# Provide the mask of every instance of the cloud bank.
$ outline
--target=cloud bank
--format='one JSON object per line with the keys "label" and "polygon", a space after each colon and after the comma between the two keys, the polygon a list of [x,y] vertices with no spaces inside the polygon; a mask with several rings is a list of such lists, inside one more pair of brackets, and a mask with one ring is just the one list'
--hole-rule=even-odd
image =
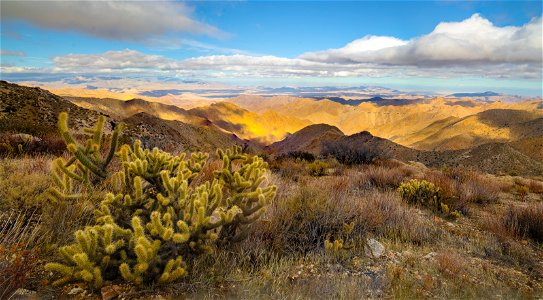
{"label": "cloud bank", "polygon": [[477,13],[469,18],[461,22],[447,22],[441,23],[429,34],[407,41],[403,41],[392,37],[368,36],[354,41],[342,48],[302,54],[300,58],[312,61],[343,64],[348,63],[374,63],[395,65],[434,66],[481,64],[497,64],[510,63],[514,64],[533,63],[542,64],[542,18],[537,18],[521,27],[497,27]]}
{"label": "cloud bank", "polygon": [[[356,40],[341,48],[306,53],[294,58],[271,56],[259,56],[242,54],[202,56],[179,60],[157,55],[150,55],[130,49],[115,51],[109,51],[99,54],[72,54],[53,57],[54,67],[49,72],[76,73],[120,73],[135,72],[176,76],[188,76],[202,79],[217,78],[300,78],[323,77],[383,77],[406,78],[414,77],[441,78],[469,77],[504,78],[542,80],[542,18],[536,18],[522,26],[498,27],[476,13],[465,21],[440,23],[428,34],[407,40],[384,36],[367,36]],[[29,72],[28,68],[4,67],[2,72]]]}
{"label": "cloud bank", "polygon": [[226,35],[215,27],[195,20],[190,17],[191,9],[182,3],[173,1],[102,1],[80,0],[78,1],[2,1],[2,8],[1,13],[2,19],[17,19],[27,21],[37,26],[59,30],[75,30],[101,38],[135,41],[170,32],[181,32],[193,34],[200,34],[217,37]]}

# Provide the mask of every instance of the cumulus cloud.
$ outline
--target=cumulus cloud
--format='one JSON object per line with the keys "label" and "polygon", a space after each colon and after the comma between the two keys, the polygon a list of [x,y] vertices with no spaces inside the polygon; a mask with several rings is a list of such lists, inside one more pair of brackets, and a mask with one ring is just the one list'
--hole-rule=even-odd
{"label": "cumulus cloud", "polygon": [[58,56],[53,58],[55,65],[58,70],[75,71],[101,71],[135,69],[160,69],[162,70],[175,68],[175,61],[159,55],[149,55],[136,51],[127,49],[120,51],[110,51],[100,54],[70,54],[62,56]]}
{"label": "cumulus cloud", "polygon": [[531,63],[542,63],[542,18],[536,18],[521,27],[510,26],[504,27],[498,27],[478,14],[474,14],[470,18],[460,22],[447,22],[441,23],[430,33],[408,41],[404,41],[390,37],[368,36],[350,43],[342,48],[302,54],[300,58],[312,61],[332,63],[373,63],[399,65],[430,66],[439,66],[473,64],[495,64],[510,63],[514,64]]}
{"label": "cumulus cloud", "polygon": [[51,72],[78,73],[112,73],[141,72],[149,74],[156,73],[181,76],[191,76],[199,78],[290,78],[313,77],[386,77],[405,78],[409,77],[450,78],[457,76],[474,77],[532,79],[542,79],[541,17],[522,26],[497,27],[477,14],[464,21],[451,23],[441,23],[429,34],[406,41],[392,37],[368,36],[350,43],[342,48],[304,54],[295,58],[289,58],[274,56],[262,56],[242,54],[202,56],[179,60],[159,55],[150,55],[133,50],[110,51],[98,54],[70,54],[53,58],[54,68]]}
{"label": "cumulus cloud", "polygon": [[27,55],[24,52],[20,51],[15,51],[3,49],[0,50],[0,55],[3,56],[10,56],[23,57]]}
{"label": "cumulus cloud", "polygon": [[194,34],[200,34],[217,37],[223,36],[226,34],[215,27],[195,20],[190,16],[192,10],[183,3],[172,1],[102,1],[81,0],[77,1],[2,1],[1,19],[15,19],[27,21],[38,26],[60,30],[75,30],[101,38],[127,40],[141,40],[149,37],[171,32],[182,32]]}

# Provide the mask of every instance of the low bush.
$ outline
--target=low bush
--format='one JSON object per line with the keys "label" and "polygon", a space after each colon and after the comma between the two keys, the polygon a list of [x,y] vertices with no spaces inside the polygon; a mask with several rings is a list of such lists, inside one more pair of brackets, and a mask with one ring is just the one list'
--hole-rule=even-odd
{"label": "low bush", "polygon": [[526,206],[509,206],[504,213],[502,217],[502,225],[515,235],[527,237],[539,242],[543,242],[543,202]]}
{"label": "low bush", "polygon": [[309,174],[309,175],[317,177],[323,176],[327,174],[327,170],[328,170],[330,166],[325,162],[318,160],[317,160],[313,162],[309,164],[308,164],[306,168]]}
{"label": "low bush", "polygon": [[28,134],[12,133],[6,132],[1,134],[0,135],[0,156],[6,157],[7,156],[17,156],[43,154],[52,154],[56,155],[60,154],[66,150],[66,147],[61,137],[56,134],[43,134],[39,136],[33,136]]}
{"label": "low bush", "polygon": [[[324,250],[326,240],[332,243],[336,240],[342,240],[350,246],[355,245],[361,246],[364,238],[369,235],[388,238],[417,243],[427,241],[431,234],[429,228],[421,223],[420,217],[397,196],[396,192],[364,191],[356,191],[353,187],[354,183],[349,183],[352,177],[348,174],[342,177],[328,176],[324,177],[310,178],[301,183],[293,184],[286,179],[279,177],[274,181],[278,186],[279,193],[276,200],[271,204],[262,221],[254,227],[254,235],[266,243],[268,247],[279,253],[305,253]],[[353,226],[348,239],[343,228],[347,224]]]}
{"label": "low bush", "polygon": [[300,160],[304,161],[311,162],[315,161],[316,158],[314,154],[308,152],[300,151],[292,151],[285,154],[279,156],[276,158],[280,160],[285,159],[289,159]]}
{"label": "low bush", "polygon": [[405,169],[401,167],[391,168],[386,166],[376,165],[370,165],[364,166],[359,169],[359,173],[356,177],[357,184],[360,188],[365,189],[370,189],[374,187],[384,190],[393,190],[398,188],[402,182],[412,174],[409,169]]}
{"label": "low bush", "polygon": [[347,141],[340,140],[336,141],[327,142],[323,144],[323,149],[321,153],[322,156],[329,156],[334,158],[340,163],[348,165],[352,165],[369,164],[378,160],[379,159],[384,159],[390,156],[386,153],[382,152],[370,146],[363,144],[354,144]]}
{"label": "low bush", "polygon": [[399,186],[398,190],[400,197],[408,203],[422,206],[432,208],[438,210],[440,209],[441,199],[441,190],[432,183],[425,180],[420,181],[416,179],[411,180],[403,183]]}
{"label": "low bush", "polygon": [[447,176],[455,181],[457,185],[457,196],[460,202],[467,203],[476,203],[480,204],[493,203],[497,201],[501,186],[498,182],[484,176],[474,171],[457,168],[452,168],[443,173]]}
{"label": "low bush", "polygon": [[527,192],[538,193],[543,193],[543,182],[538,180],[522,178],[517,176],[514,180],[515,185],[518,189],[519,186],[524,187],[526,187],[527,191]]}

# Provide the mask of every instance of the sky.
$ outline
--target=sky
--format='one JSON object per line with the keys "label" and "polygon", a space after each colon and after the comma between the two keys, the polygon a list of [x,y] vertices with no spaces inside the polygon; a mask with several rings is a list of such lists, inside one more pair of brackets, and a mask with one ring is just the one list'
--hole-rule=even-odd
{"label": "sky", "polygon": [[113,76],[133,80],[183,82],[193,81],[214,82],[235,86],[350,86],[375,85],[399,89],[441,92],[480,92],[489,90],[503,93],[534,96],[542,96],[542,1],[236,1],[7,1],[1,0],[1,79],[13,81],[61,81],[69,84],[75,78],[108,78]]}

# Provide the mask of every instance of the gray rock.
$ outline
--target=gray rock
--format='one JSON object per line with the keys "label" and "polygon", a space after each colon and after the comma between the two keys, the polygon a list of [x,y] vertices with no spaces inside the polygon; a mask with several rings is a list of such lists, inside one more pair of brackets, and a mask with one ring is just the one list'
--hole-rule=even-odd
{"label": "gray rock", "polygon": [[385,247],[379,242],[376,240],[372,238],[373,239],[368,240],[365,246],[365,254],[370,257],[374,258],[378,258],[383,255],[385,251]]}

